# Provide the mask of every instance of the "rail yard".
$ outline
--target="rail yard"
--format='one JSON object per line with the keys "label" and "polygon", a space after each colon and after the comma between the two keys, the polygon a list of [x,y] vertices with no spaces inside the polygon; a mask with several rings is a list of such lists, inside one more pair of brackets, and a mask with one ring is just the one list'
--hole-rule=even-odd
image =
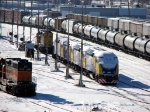
{"label": "rail yard", "polygon": [[[128,9],[130,17],[114,17],[96,16],[88,14],[82,10],[82,14],[74,13],[71,13],[69,9],[67,13],[64,18],[58,10],[59,6],[55,11],[51,10],[49,4],[43,5],[31,0],[31,6],[25,6],[30,4],[30,3],[20,1],[11,3],[6,1],[0,2],[7,7],[0,8],[0,102],[0,112],[50,112],[129,112],[150,112],[150,78],[149,74],[150,64],[150,24],[148,19],[132,18],[132,12],[134,9],[130,10],[128,5]],[[37,10],[34,13],[32,9],[41,5],[49,8],[45,10]],[[72,2],[68,1],[69,8]],[[96,14],[94,11],[90,14]],[[31,8],[29,11],[26,7]],[[65,7],[61,9],[65,11]],[[135,9],[139,11],[143,9]]]}

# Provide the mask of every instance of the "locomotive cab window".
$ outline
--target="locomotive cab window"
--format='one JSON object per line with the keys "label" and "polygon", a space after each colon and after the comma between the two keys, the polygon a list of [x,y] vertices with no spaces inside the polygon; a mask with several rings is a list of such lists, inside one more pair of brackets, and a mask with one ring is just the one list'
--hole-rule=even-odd
{"label": "locomotive cab window", "polygon": [[32,64],[30,63],[19,63],[18,66],[18,70],[21,71],[32,71]]}

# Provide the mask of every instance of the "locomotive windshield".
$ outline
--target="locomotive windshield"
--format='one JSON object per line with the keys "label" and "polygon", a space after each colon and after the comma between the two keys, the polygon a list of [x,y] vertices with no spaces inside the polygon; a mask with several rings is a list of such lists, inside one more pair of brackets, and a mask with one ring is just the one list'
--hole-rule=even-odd
{"label": "locomotive windshield", "polygon": [[18,63],[18,71],[32,71],[32,63]]}

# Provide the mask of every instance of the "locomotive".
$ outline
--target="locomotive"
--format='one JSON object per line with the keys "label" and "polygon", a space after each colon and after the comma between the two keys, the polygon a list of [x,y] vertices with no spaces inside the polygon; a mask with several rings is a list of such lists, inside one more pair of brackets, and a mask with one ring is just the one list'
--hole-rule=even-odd
{"label": "locomotive", "polygon": [[[69,39],[69,50],[68,47],[68,42],[67,37],[61,37],[63,36],[59,37],[57,43],[55,39],[54,44],[54,53],[52,56],[55,60],[56,56],[56,43],[57,45],[57,57],[59,60],[60,61],[64,63],[64,64],[69,63],[69,65],[75,70],[79,72],[81,71],[81,64],[83,64],[83,74],[95,80],[99,83],[104,84],[117,84],[119,80],[119,64],[118,57],[113,53],[105,50],[96,45],[96,46],[91,45],[86,43],[83,43],[83,55],[81,52],[81,42],[75,39]],[[81,58],[83,59],[81,63]],[[69,51],[69,56],[68,54]],[[68,61],[69,58],[69,62]]]}
{"label": "locomotive", "polygon": [[53,33],[51,31],[45,30],[40,30],[39,34],[38,32],[35,39],[35,46],[34,44],[35,49],[38,49],[38,42],[39,44],[39,51],[44,54],[47,52],[48,54],[52,54],[53,52],[54,47],[53,44]]}
{"label": "locomotive", "polygon": [[17,58],[1,58],[0,61],[0,89],[3,91],[16,96],[23,95],[36,95],[36,83],[34,82],[32,82],[32,63],[25,59]]}

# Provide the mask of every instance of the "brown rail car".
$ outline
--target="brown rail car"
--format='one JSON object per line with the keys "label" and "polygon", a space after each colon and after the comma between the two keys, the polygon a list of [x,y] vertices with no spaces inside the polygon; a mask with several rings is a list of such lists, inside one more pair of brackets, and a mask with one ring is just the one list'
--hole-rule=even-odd
{"label": "brown rail car", "polygon": [[57,31],[61,31],[62,29],[61,25],[64,20],[66,20],[66,18],[60,17],[59,18],[55,18],[55,25],[54,26]]}
{"label": "brown rail car", "polygon": [[5,22],[5,11],[6,10],[2,9],[0,11],[0,22]]}
{"label": "brown rail car", "polygon": [[7,9],[6,11],[5,9],[5,22],[8,23],[13,23],[14,17],[13,19],[14,15],[14,11],[12,10]]}

